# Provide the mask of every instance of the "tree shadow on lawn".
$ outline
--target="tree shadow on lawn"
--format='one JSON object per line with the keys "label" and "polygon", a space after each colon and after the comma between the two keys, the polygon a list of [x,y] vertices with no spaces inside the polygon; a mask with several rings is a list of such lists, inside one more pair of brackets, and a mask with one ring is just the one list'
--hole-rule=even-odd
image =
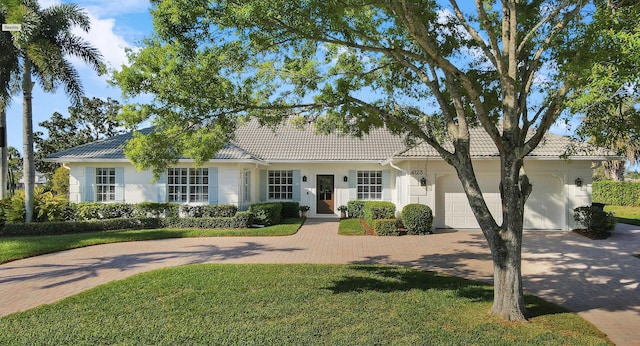
{"label": "tree shadow on lawn", "polygon": [[[336,294],[353,293],[360,293],[368,291],[373,291],[382,293],[403,292],[414,290],[428,291],[432,290],[449,291],[454,292],[456,296],[472,302],[482,302],[489,303],[493,301],[493,286],[486,283],[470,280],[435,272],[410,269],[405,267],[378,265],[357,265],[350,267],[356,270],[362,271],[362,275],[348,276],[336,281],[330,286],[325,288]],[[544,315],[566,313],[568,310],[526,293],[525,298],[528,316],[532,318]]]}

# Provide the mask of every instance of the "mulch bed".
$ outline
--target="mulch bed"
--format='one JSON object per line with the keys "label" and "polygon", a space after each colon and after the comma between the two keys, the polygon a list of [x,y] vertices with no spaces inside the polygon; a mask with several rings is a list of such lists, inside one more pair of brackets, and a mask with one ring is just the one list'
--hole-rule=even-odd
{"label": "mulch bed", "polygon": [[361,224],[365,231],[365,234],[368,235],[376,235],[374,229],[368,225],[368,224],[365,220],[361,218],[360,221]]}
{"label": "mulch bed", "polygon": [[585,229],[573,229],[572,232],[588,238],[594,240],[601,240],[609,238],[611,236],[610,232],[609,234],[605,234],[597,235],[589,232]]}

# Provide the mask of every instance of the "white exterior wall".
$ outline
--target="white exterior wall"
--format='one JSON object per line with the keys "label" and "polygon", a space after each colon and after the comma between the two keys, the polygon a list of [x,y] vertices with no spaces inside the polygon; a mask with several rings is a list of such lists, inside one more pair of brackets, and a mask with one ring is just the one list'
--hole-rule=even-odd
{"label": "white exterior wall", "polygon": [[[334,175],[334,216],[339,216],[338,206],[345,205],[352,198],[349,181],[345,182],[344,177],[350,180],[350,171],[367,170],[390,171],[390,187],[387,193],[396,207],[398,216],[404,206],[411,203],[425,204],[432,208],[434,215],[434,225],[439,227],[445,225],[444,219],[448,216],[444,207],[444,195],[448,191],[442,191],[442,187],[453,184],[452,179],[457,179],[454,169],[440,159],[397,162],[383,167],[380,163],[360,163],[338,162],[316,163],[273,163],[267,166],[252,164],[230,163],[207,163],[201,167],[215,167],[217,171],[217,203],[238,205],[242,210],[252,203],[267,202],[260,199],[260,170],[300,170],[300,177],[307,176],[307,182],[300,181],[300,204],[310,206],[309,217],[327,217],[316,213],[316,175]],[[591,161],[526,160],[525,168],[531,179],[534,191],[529,200],[527,213],[534,224],[547,213],[555,213],[553,218],[557,219],[551,227],[569,230],[575,227],[573,219],[573,208],[591,204]],[[131,164],[126,162],[114,163],[75,163],[66,165],[70,168],[70,201],[75,202],[85,201],[87,186],[86,167],[122,167],[124,174],[124,202],[137,203],[146,201],[165,202],[162,198],[164,185],[153,181],[152,171],[137,172]],[[499,173],[499,161],[494,159],[476,160],[474,165],[483,191],[489,200],[498,196]],[[245,202],[243,194],[243,173],[246,171],[250,172],[250,198]],[[557,186],[551,195],[536,195],[536,186]],[[583,187],[575,187],[576,178],[582,179]],[[501,217],[498,205],[494,214],[499,221]],[[175,167],[193,167],[188,163],[180,163]],[[419,186],[422,178],[426,178],[426,186]],[[544,205],[549,209],[535,208]]]}
{"label": "white exterior wall", "polygon": [[[326,217],[330,215],[316,213],[317,203],[316,195],[317,181],[317,175],[334,175],[334,214],[337,218],[340,214],[337,208],[342,205],[346,205],[350,199],[349,180],[349,171],[367,170],[390,171],[390,190],[391,202],[398,204],[396,191],[395,170],[388,166],[383,166],[377,163],[353,163],[349,162],[345,163],[339,162],[317,163],[274,163],[267,166],[262,166],[255,169],[254,174],[252,174],[254,186],[259,184],[259,170],[300,170],[300,177],[307,176],[307,182],[301,181],[301,188],[300,205],[307,205],[311,207],[308,213],[308,217]],[[260,201],[257,189],[252,200],[254,203],[267,201]],[[345,176],[347,177],[347,182],[343,181]]]}
{"label": "white exterior wall", "polygon": [[[525,213],[525,228],[536,228],[569,230],[575,228],[575,223],[573,219],[573,209],[577,207],[591,204],[591,161],[540,160],[531,159],[526,161],[525,168],[527,173],[530,177],[534,191],[528,201]],[[451,185],[444,181],[458,180],[455,170],[442,160],[425,160],[402,161],[395,164],[397,175],[398,189],[407,189],[407,194],[397,190],[396,195],[406,197],[400,198],[396,204],[399,212],[406,204],[413,203],[424,204],[430,206],[434,214],[434,227],[444,227],[447,215],[444,206],[444,195],[449,191],[442,191],[443,185]],[[476,160],[474,166],[479,182],[491,209],[498,222],[502,220],[499,202],[499,160],[494,159]],[[541,221],[547,212],[554,222]],[[575,187],[576,178],[582,179],[583,187]],[[420,181],[424,177],[427,181],[427,186],[420,186]]]}

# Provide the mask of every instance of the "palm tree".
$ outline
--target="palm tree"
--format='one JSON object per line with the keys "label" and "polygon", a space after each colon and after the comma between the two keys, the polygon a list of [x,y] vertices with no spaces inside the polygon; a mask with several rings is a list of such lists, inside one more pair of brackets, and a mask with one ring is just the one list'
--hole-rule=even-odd
{"label": "palm tree", "polygon": [[[0,199],[7,198],[7,176],[8,168],[6,136],[6,108],[13,93],[12,83],[12,77],[19,72],[18,51],[13,43],[13,36],[10,32],[2,31],[0,34],[0,50],[3,54],[0,54]],[[17,8],[19,5],[19,1],[8,1],[0,4],[0,23],[7,23],[13,21],[13,17],[19,17]]]}
{"label": "palm tree", "polygon": [[67,59],[68,56],[76,56],[100,73],[103,69],[102,57],[98,50],[81,38],[70,31],[76,26],[87,32],[91,26],[87,15],[81,8],[74,4],[61,4],[42,9],[36,0],[23,0],[25,11],[22,31],[17,43],[20,53],[22,78],[23,104],[23,111],[24,165],[23,172],[25,180],[25,222],[31,222],[33,218],[33,203],[35,174],[33,129],[32,118],[32,92],[34,84],[32,76],[46,92],[54,91],[59,85],[63,85],[67,94],[74,103],[79,103],[83,94],[82,87],[78,73]]}

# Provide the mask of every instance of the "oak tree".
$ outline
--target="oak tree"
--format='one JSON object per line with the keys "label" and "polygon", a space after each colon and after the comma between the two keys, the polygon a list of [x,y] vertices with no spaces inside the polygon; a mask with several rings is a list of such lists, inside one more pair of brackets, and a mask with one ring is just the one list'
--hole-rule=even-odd
{"label": "oak tree", "polygon": [[[150,121],[157,130],[146,136],[136,133],[125,151],[139,169],[152,168],[157,175],[183,155],[201,163],[208,159],[230,139],[239,120],[254,117],[267,126],[287,118],[314,122],[319,130],[358,136],[381,126],[414,142],[425,142],[437,150],[443,160],[455,168],[475,216],[490,247],[494,265],[494,300],[492,312],[509,320],[526,320],[521,271],[524,204],[533,189],[524,170],[524,158],[536,147],[567,106],[566,100],[583,90],[569,82],[576,74],[558,66],[581,57],[558,56],[558,41],[568,41],[573,30],[590,21],[598,5],[588,1],[550,0],[459,1],[413,0],[224,0],[218,1],[153,0],[152,13],[156,33],[147,39],[142,49],[131,54],[132,63],[114,74],[114,80],[128,96],[151,93],[154,101],[124,105],[123,114],[132,125]],[[487,207],[472,164],[470,145],[470,128],[484,129],[500,156],[500,189],[502,201],[502,222],[498,223]]]}

